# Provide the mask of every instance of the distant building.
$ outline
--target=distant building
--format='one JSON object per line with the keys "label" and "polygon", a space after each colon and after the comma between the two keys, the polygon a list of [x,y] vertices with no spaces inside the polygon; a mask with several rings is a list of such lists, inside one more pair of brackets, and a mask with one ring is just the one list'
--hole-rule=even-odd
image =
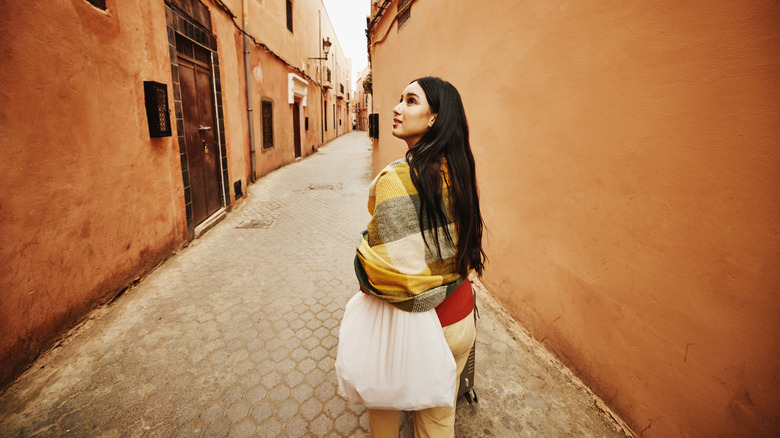
{"label": "distant building", "polygon": [[356,88],[353,94],[353,100],[354,116],[357,130],[368,131],[368,117],[371,112],[371,99],[372,97],[370,91],[370,68],[366,67],[359,75],[356,84]]}

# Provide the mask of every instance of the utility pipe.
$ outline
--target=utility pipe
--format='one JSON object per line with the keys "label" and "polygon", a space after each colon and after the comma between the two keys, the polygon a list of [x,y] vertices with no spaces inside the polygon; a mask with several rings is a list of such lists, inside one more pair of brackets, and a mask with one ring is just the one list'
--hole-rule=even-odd
{"label": "utility pipe", "polygon": [[322,86],[323,81],[322,56],[322,44],[321,21],[321,9],[318,13],[318,28],[319,38],[318,42],[319,50],[319,76],[321,99],[321,104],[320,106],[322,110],[321,115],[321,145],[324,144],[324,112],[326,109],[325,104],[323,85]]}
{"label": "utility pipe", "polygon": [[242,0],[242,15],[244,36],[243,40],[244,46],[245,81],[246,85],[247,112],[248,122],[249,144],[250,150],[251,181],[255,183],[257,175],[255,141],[252,92],[251,87],[250,54],[250,39],[248,35],[248,0]]}

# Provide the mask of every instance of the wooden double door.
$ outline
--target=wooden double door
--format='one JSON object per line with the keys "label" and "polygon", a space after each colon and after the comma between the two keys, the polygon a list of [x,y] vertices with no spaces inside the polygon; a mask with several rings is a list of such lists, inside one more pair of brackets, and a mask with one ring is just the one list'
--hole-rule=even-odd
{"label": "wooden double door", "polygon": [[222,193],[220,181],[220,153],[217,142],[217,132],[211,66],[211,55],[208,50],[194,43],[181,35],[177,35],[177,53],[186,151],[190,186],[193,221],[197,226],[222,207]]}

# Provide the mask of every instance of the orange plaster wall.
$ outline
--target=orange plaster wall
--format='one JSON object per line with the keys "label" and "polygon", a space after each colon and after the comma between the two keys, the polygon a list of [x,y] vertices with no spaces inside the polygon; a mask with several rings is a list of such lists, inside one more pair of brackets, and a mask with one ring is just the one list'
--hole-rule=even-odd
{"label": "orange plaster wall", "polygon": [[391,136],[391,110],[405,84],[422,75],[438,75],[454,83],[462,94],[470,125],[487,234],[486,249],[490,259],[483,280],[487,287],[536,338],[556,354],[639,434],[646,437],[721,436],[768,437],[780,433],[780,263],[780,50],[780,7],[776,2],[753,0],[710,3],[648,2],[624,4],[602,1],[585,2],[499,1],[489,7],[451,8],[443,1],[414,1],[410,19],[400,32],[388,27],[396,11],[395,1],[375,30],[373,55],[374,110],[380,114],[380,137],[374,148],[374,172],[405,152],[405,144]]}
{"label": "orange plaster wall", "polygon": [[[216,38],[219,61],[220,81],[222,93],[222,105],[224,116],[224,125],[229,178],[228,183],[230,194],[228,199],[232,206],[241,201],[235,201],[234,181],[241,180],[244,196],[251,177],[250,154],[248,144],[248,120],[246,112],[246,98],[243,56],[243,39],[241,35],[236,29],[227,14],[217,9],[213,4],[209,4],[212,24],[212,32]],[[240,13],[240,1],[237,8],[233,13]]]}
{"label": "orange plaster wall", "polygon": [[[294,2],[294,32],[289,32],[286,26],[285,2],[262,2],[248,0],[249,32],[257,41],[266,45],[273,53],[251,43],[250,66],[257,174],[258,178],[278,168],[295,161],[293,133],[293,109],[288,100],[288,73],[296,74],[308,82],[307,106],[300,102],[302,158],[310,155],[322,145],[321,124],[321,100],[315,69],[318,63],[306,59],[318,55],[318,10],[322,9],[322,36],[330,35],[333,43],[330,59],[322,64],[334,66],[334,55],[339,57],[341,65],[346,62],[320,0],[301,0]],[[243,44],[243,35],[236,29],[226,13],[212,2],[209,6],[220,55],[221,68],[231,192],[233,197],[233,183],[240,179],[245,187],[251,180],[251,161],[248,140]],[[273,103],[273,122],[274,148],[263,149],[262,98],[269,98]],[[243,26],[242,5],[241,0],[230,0],[223,3],[237,16],[234,21]],[[327,142],[336,137],[331,124],[323,139]],[[286,63],[306,71],[304,76]],[[309,117],[309,130],[305,129],[305,117]],[[328,113],[331,123],[332,107]]]}
{"label": "orange plaster wall", "polygon": [[[262,83],[253,82],[253,92],[255,96],[256,136],[258,156],[258,168],[262,170],[261,174],[265,174],[277,168],[295,161],[293,131],[293,105],[288,103],[288,74],[293,73],[300,76],[300,74],[291,69],[269,54],[257,51],[256,57],[262,67],[263,75]],[[319,90],[309,82],[307,104],[306,108],[300,101],[301,147],[302,157],[312,154],[312,146],[319,147],[320,143],[319,127],[316,106],[319,101]],[[273,128],[274,148],[263,149],[262,112],[261,99],[266,97],[273,100]],[[310,118],[309,131],[305,130],[305,116]],[[253,66],[257,65],[257,61],[253,61]]]}
{"label": "orange plaster wall", "polygon": [[3,145],[4,172],[0,172],[0,183],[6,192],[0,202],[0,334],[0,385],[17,374],[62,332],[80,320],[97,303],[111,298],[126,285],[159,262],[188,239],[179,154],[173,137],[149,139],[142,81],[151,80],[169,84],[169,103],[172,107],[171,77],[163,2],[110,2],[107,15],[81,0],[60,0],[45,2],[7,2],[4,7],[3,37],[0,42],[3,64],[0,70],[0,141]]}

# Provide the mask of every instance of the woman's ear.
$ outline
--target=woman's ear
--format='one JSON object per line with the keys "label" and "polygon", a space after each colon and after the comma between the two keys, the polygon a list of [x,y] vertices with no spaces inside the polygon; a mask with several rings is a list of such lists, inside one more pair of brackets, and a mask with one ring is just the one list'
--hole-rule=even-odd
{"label": "woman's ear", "polygon": [[432,127],[433,123],[434,124],[437,114],[433,114],[428,124],[428,128]]}

